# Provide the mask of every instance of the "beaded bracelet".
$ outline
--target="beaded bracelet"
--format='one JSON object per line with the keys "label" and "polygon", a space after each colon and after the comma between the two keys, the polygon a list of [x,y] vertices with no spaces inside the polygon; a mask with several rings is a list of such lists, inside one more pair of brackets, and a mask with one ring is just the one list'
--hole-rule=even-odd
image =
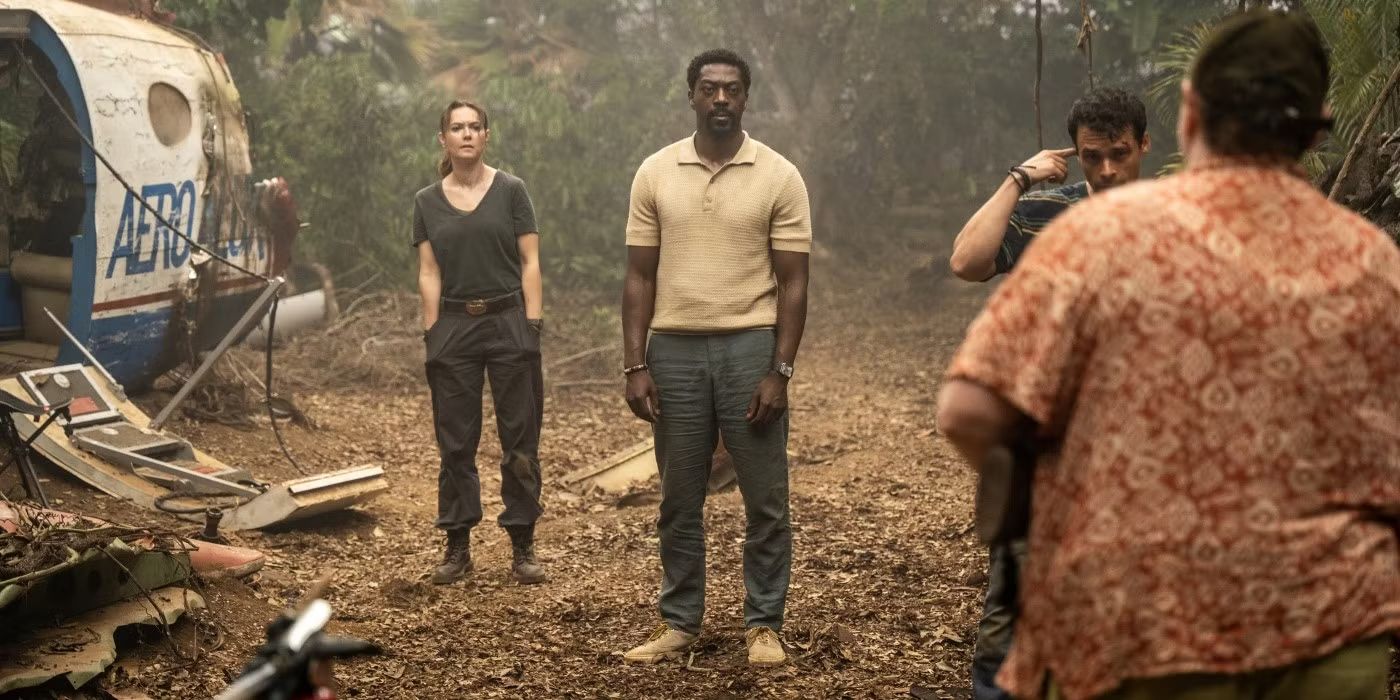
{"label": "beaded bracelet", "polygon": [[1022,195],[1029,190],[1031,186],[1031,177],[1024,167],[1017,165],[1007,169],[1013,181],[1018,187]]}

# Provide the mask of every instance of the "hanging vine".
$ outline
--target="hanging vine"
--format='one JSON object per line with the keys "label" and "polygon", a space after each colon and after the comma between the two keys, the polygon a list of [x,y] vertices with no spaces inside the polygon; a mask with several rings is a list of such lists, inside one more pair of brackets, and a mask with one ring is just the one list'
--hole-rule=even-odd
{"label": "hanging vine", "polygon": [[1042,29],[1043,7],[1043,0],[1036,0],[1035,11],[1036,59],[1036,74],[1034,86],[1033,102],[1037,129],[1038,149],[1042,151],[1045,147],[1041,106],[1041,93],[1044,57],[1043,52],[1043,33]]}
{"label": "hanging vine", "polygon": [[1088,82],[1088,86],[1091,91],[1095,88],[1095,77],[1093,65],[1093,36],[1097,28],[1092,18],[1092,14],[1087,0],[1080,0],[1081,24],[1077,40],[1077,48],[1086,55]]}

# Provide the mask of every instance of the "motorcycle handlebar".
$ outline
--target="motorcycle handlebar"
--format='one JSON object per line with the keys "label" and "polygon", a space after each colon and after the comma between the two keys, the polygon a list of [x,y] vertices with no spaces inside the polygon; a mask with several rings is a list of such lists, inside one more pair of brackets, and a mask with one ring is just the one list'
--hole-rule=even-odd
{"label": "motorcycle handlebar", "polygon": [[331,616],[331,606],[325,601],[318,598],[309,603],[284,627],[285,631],[266,646],[261,663],[247,671],[213,700],[256,700],[281,680],[292,678],[304,678],[311,662],[317,660],[379,654],[382,650],[375,644],[354,638],[324,635],[323,630]]}

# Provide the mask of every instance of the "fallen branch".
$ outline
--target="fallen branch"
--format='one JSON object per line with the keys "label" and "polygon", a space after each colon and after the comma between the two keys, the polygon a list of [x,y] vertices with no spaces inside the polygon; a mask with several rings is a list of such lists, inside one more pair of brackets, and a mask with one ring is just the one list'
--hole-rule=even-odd
{"label": "fallen branch", "polygon": [[159,623],[165,638],[170,647],[171,653],[179,661],[193,661],[198,659],[199,655],[197,646],[193,657],[187,659],[180,651],[175,642],[165,613],[155,599],[152,593],[131,571],[128,567],[104,548],[98,550],[124,572],[129,580],[135,584],[152,607],[153,615]]}
{"label": "fallen branch", "polygon": [[605,352],[616,347],[616,343],[609,343],[607,344],[584,350],[554,361],[545,367],[548,369],[553,369],[568,364],[572,362]]}
{"label": "fallen branch", "polygon": [[353,296],[361,292],[381,276],[383,271],[381,270],[375,272],[365,280],[355,287],[346,291],[346,296]]}
{"label": "fallen branch", "polygon": [[356,298],[340,315],[339,319],[323,332],[327,335],[334,334],[360,317],[355,316],[355,311],[363,304],[371,300],[387,300],[393,302],[394,292],[377,292]]}
{"label": "fallen branch", "polygon": [[613,379],[594,379],[590,380],[575,380],[560,382],[555,382],[550,385],[556,388],[579,387],[595,386],[616,385],[620,384],[619,380]]}
{"label": "fallen branch", "polygon": [[371,350],[390,345],[409,343],[417,343],[419,340],[410,336],[388,337],[386,340],[386,336],[391,336],[393,332],[367,337],[360,345],[361,356],[367,356]]}
{"label": "fallen branch", "polygon": [[691,651],[684,667],[684,669],[688,671],[705,672],[712,672],[716,669],[695,665],[695,661],[697,653],[695,651]]}

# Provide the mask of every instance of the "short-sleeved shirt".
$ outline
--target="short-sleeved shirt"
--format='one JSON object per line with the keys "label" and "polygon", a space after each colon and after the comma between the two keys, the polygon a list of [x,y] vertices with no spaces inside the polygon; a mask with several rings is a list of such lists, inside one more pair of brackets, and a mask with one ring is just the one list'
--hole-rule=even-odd
{"label": "short-sleeved shirt", "polygon": [[1028,192],[1019,199],[1010,218],[1002,242],[995,259],[995,274],[1006,274],[1012,269],[1035,237],[1054,219],[1066,211],[1072,205],[1089,196],[1090,192],[1086,181],[1049,190]]}
{"label": "short-sleeved shirt", "polygon": [[425,241],[430,243],[441,273],[443,298],[459,300],[495,297],[522,290],[521,263],[517,238],[521,235],[538,232],[532,204],[523,180],[498,170],[480,203],[470,212],[458,209],[448,200],[439,181],[417,192],[414,199],[412,244],[416,246]]}
{"label": "short-sleeved shirt", "polygon": [[699,159],[692,137],[669,145],[646,159],[637,171],[632,187],[626,237],[627,246],[660,246],[652,331],[678,333],[721,333],[776,325],[777,316],[776,283],[770,251],[809,252],[812,238],[808,194],[798,169],[774,150],[746,135],[743,143],[732,160],[715,173]]}
{"label": "short-sleeved shirt", "polygon": [[1011,653],[997,681],[1017,696],[1036,697],[1048,671],[1071,699],[1107,693],[1124,680],[1190,673],[1237,674],[1319,658],[1351,643],[1400,629],[1400,549],[1394,517],[1400,513],[1400,249],[1374,226],[1324,197],[1308,183],[1282,170],[1223,164],[1098,194],[1059,217],[1038,239],[971,327],[947,374],[984,385],[1033,418],[1056,447],[1042,455],[1036,471],[1028,558],[1022,574],[1022,612]]}

